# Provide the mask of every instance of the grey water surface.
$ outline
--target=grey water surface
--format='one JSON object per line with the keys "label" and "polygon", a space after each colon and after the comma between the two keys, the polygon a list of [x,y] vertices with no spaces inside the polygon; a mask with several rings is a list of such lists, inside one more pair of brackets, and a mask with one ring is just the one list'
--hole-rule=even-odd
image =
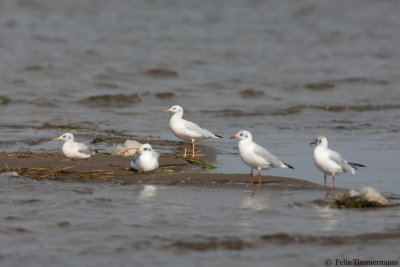
{"label": "grey water surface", "polygon": [[[87,1],[1,0],[0,7],[0,150],[10,152],[27,148],[35,152],[60,151],[61,143],[48,141],[62,133],[61,126],[95,129],[99,134],[122,133],[145,138],[151,134],[166,140],[176,140],[169,128],[169,116],[161,111],[177,103],[185,109],[184,117],[224,137],[220,140],[206,140],[200,146],[217,148],[217,172],[246,173],[250,171],[239,159],[235,141],[227,138],[242,129],[250,129],[255,140],[283,160],[294,166],[295,170],[270,170],[269,174],[299,178],[318,183],[323,183],[323,176],[315,167],[312,160],[313,147],[307,145],[319,135],[327,136],[330,146],[349,160],[368,165],[354,175],[343,174],[335,179],[338,187],[358,189],[367,184],[387,194],[399,195],[400,121],[400,2],[396,0],[322,1],[318,0],[234,1],[165,1],[93,0]],[[275,266],[282,263],[293,265],[320,266],[325,258],[350,257],[381,259],[400,258],[396,246],[400,225],[398,209],[359,211],[326,209],[312,202],[326,197],[325,191],[269,190],[238,185],[211,187],[153,187],[153,197],[141,199],[141,193],[146,187],[32,181],[10,175],[1,175],[1,246],[0,263],[7,266],[80,265],[94,266],[107,265],[158,264],[208,266]],[[80,141],[89,142],[92,137],[91,131],[72,131]],[[100,143],[94,146],[112,152],[116,144],[106,145]],[[177,148],[157,146],[160,151],[172,151]],[[391,239],[387,233],[395,233]]]}
{"label": "grey water surface", "polygon": [[384,209],[360,211],[354,210],[336,210],[319,205],[314,199],[324,199],[328,193],[323,190],[317,191],[264,189],[255,187],[249,189],[242,185],[188,186],[135,185],[127,186],[104,184],[92,184],[34,181],[3,173],[0,177],[1,213],[0,223],[1,245],[0,260],[3,266],[152,266],[158,265],[181,266],[272,266],[283,264],[302,266],[322,266],[326,259],[356,258],[366,260],[398,260],[399,220],[398,209]]}

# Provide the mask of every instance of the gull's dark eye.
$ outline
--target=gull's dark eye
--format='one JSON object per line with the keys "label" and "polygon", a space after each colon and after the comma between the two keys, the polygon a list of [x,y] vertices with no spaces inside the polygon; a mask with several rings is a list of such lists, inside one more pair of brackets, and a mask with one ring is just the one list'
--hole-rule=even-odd
{"label": "gull's dark eye", "polygon": [[243,134],[240,134],[240,136],[243,136]]}

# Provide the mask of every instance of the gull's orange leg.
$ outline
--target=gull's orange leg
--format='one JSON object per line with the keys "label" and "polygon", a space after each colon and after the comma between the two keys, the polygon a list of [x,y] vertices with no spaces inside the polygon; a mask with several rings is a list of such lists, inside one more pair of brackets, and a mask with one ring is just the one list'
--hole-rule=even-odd
{"label": "gull's orange leg", "polygon": [[185,159],[187,155],[187,145],[185,142],[184,156]]}
{"label": "gull's orange leg", "polygon": [[195,155],[195,145],[193,139],[192,141],[192,156],[194,159]]}

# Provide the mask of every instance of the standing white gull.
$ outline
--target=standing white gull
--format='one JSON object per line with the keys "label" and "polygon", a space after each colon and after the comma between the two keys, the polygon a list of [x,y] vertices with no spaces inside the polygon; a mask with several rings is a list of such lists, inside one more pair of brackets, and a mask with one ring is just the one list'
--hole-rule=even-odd
{"label": "standing white gull", "polygon": [[140,147],[136,152],[132,161],[131,162],[131,167],[136,170],[145,172],[152,171],[158,168],[159,164],[159,153],[153,150],[150,144],[146,143],[141,146]]}
{"label": "standing white gull", "polygon": [[317,144],[317,146],[314,151],[314,162],[318,169],[324,173],[324,188],[326,188],[326,175],[331,175],[333,183],[333,188],[335,188],[335,175],[338,175],[344,172],[349,172],[355,175],[355,170],[358,167],[365,167],[367,166],[357,163],[349,162],[342,157],[339,153],[328,148],[328,143],[327,138],[323,136],[319,136],[316,140],[310,143],[310,145]]}
{"label": "standing white gull", "polygon": [[233,139],[240,139],[238,146],[241,159],[249,166],[251,167],[251,173],[250,184],[253,184],[253,169],[258,169],[259,173],[259,184],[261,184],[261,170],[267,170],[271,168],[288,168],[295,169],[290,165],[280,161],[276,156],[272,155],[269,151],[252,141],[252,136],[250,132],[246,130],[241,130],[235,135],[230,138]]}
{"label": "standing white gull", "polygon": [[187,149],[187,143],[190,142],[192,143],[192,157],[195,157],[195,141],[206,139],[215,138],[223,138],[220,136],[214,134],[207,130],[200,127],[196,124],[192,122],[183,119],[183,108],[177,105],[176,105],[168,109],[163,112],[170,112],[174,113],[170,120],[170,125],[171,129],[175,136],[185,141],[185,145],[184,156],[186,159]]}
{"label": "standing white gull", "polygon": [[64,134],[57,138],[53,138],[52,140],[54,141],[59,140],[65,141],[65,142],[62,147],[62,150],[64,154],[67,158],[76,159],[85,159],[89,158],[96,153],[95,151],[86,145],[82,143],[75,142],[73,134],[69,133],[64,133]]}

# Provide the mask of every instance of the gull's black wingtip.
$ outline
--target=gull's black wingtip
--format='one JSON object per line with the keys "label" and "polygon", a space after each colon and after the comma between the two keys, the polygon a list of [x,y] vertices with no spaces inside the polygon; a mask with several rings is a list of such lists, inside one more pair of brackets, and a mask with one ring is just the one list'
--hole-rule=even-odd
{"label": "gull's black wingtip", "polygon": [[284,162],[283,162],[287,167],[291,169],[296,169],[294,167]]}
{"label": "gull's black wingtip", "polygon": [[224,138],[222,136],[214,134],[215,136],[219,138]]}
{"label": "gull's black wingtip", "polygon": [[365,167],[367,166],[359,163],[348,162],[350,166],[351,166],[356,169],[358,168],[356,167]]}

